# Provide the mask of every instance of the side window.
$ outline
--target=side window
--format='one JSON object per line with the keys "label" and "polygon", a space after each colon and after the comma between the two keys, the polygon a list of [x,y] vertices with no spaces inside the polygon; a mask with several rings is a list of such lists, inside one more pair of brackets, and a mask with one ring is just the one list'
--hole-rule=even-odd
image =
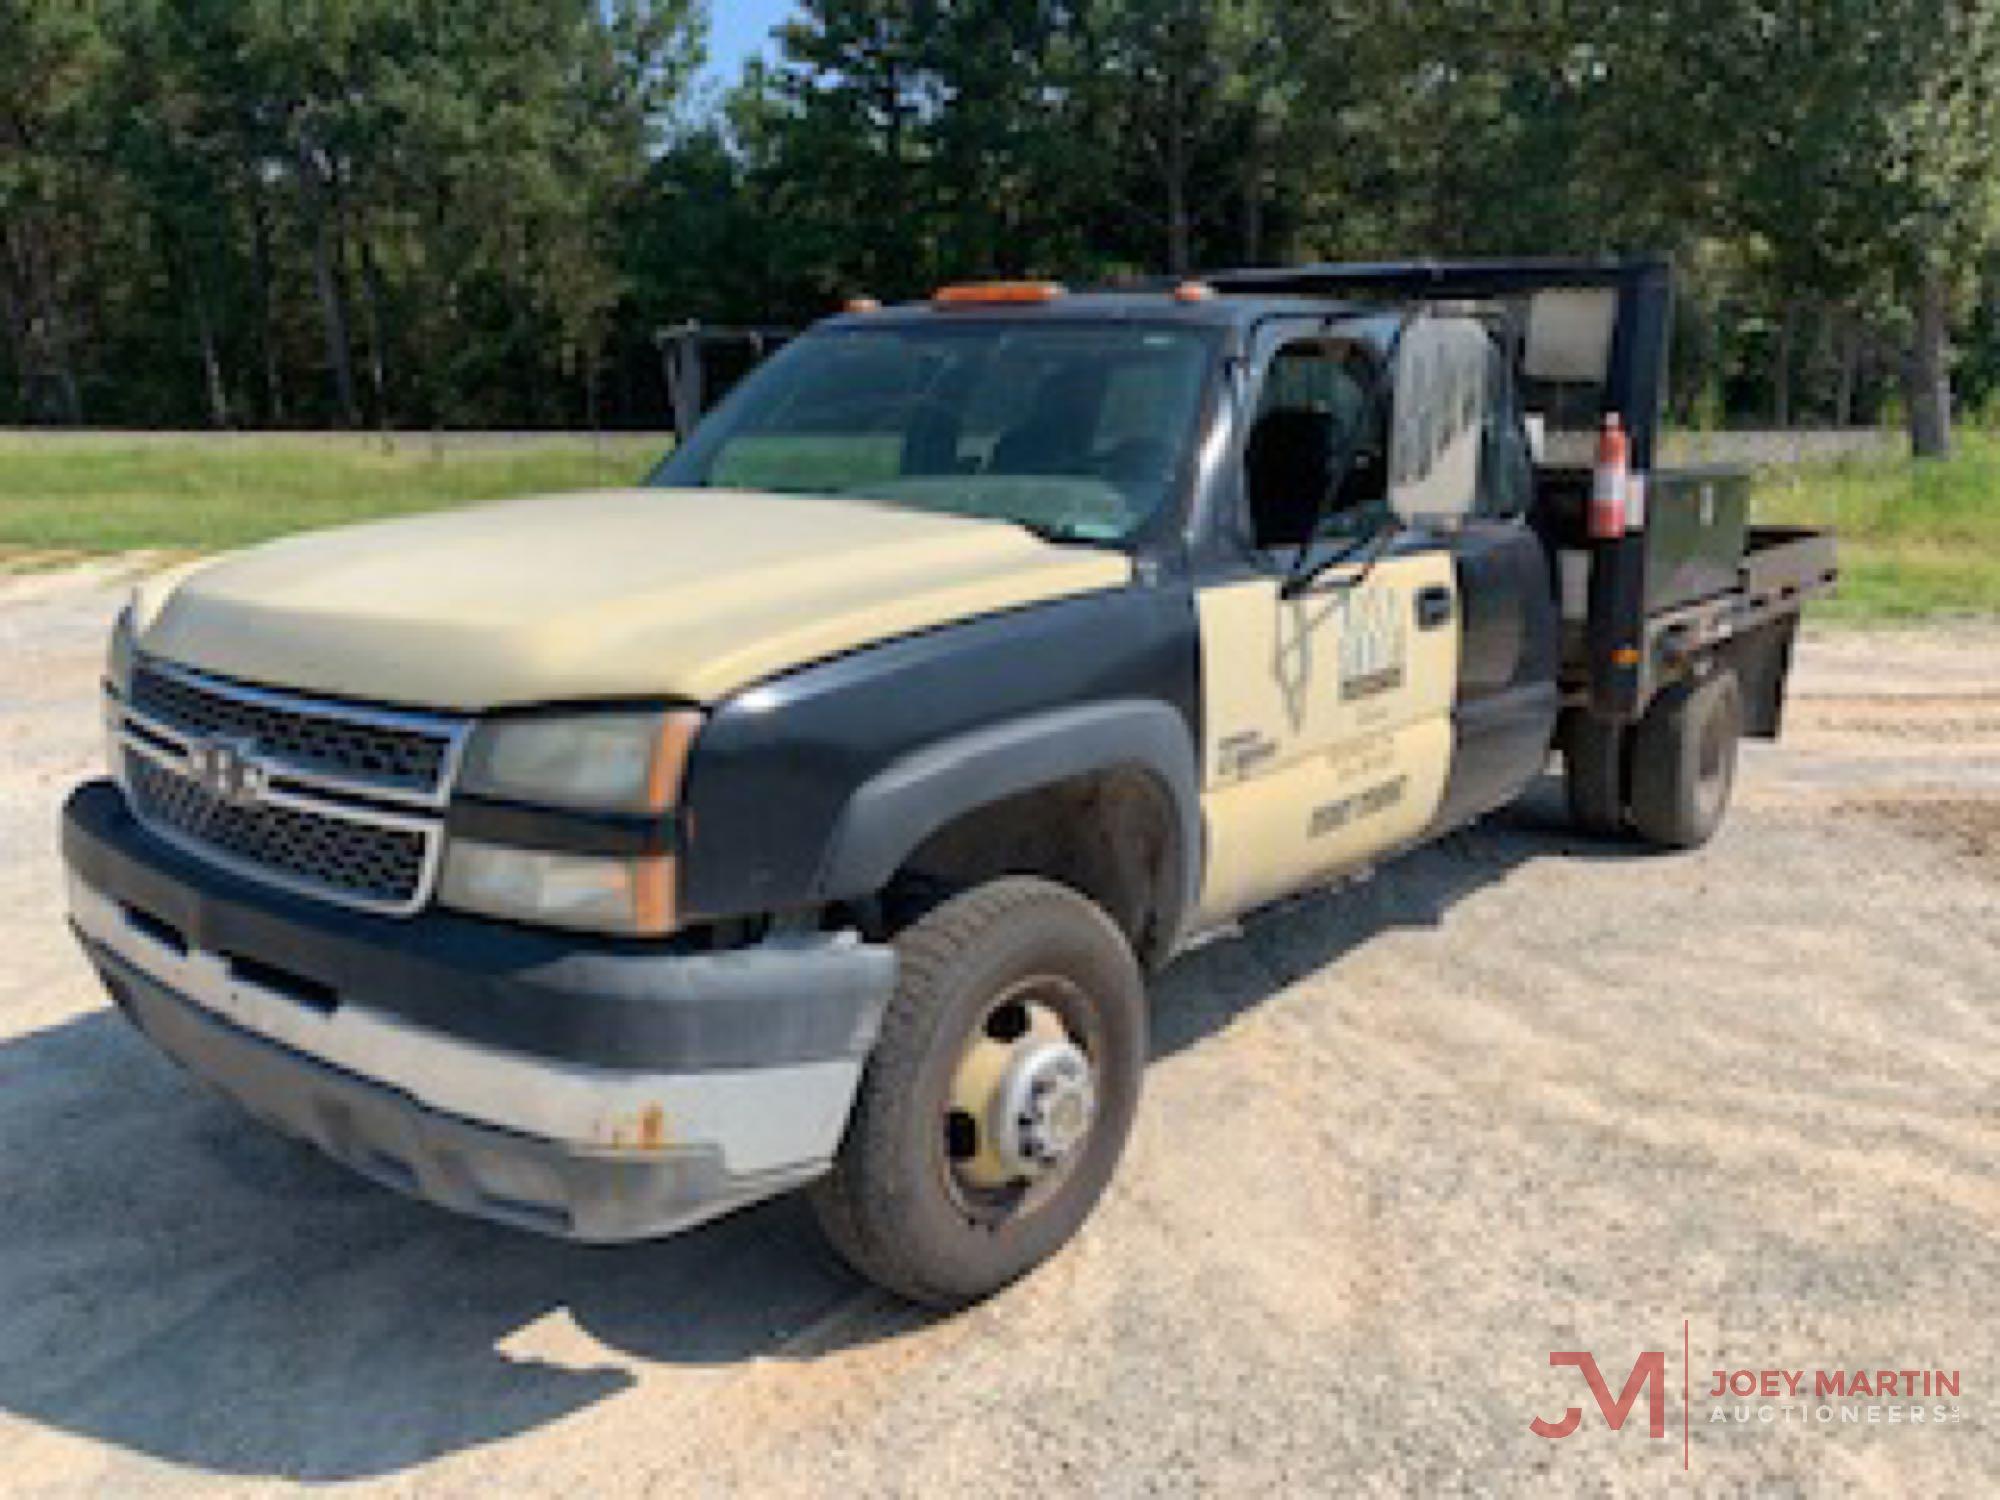
{"label": "side window", "polygon": [[1245,450],[1244,490],[1254,545],[1261,549],[1304,546],[1317,539],[1356,532],[1387,505],[1384,414],[1373,397],[1377,384],[1373,357],[1359,344],[1339,339],[1307,339],[1282,345],[1266,368]]}

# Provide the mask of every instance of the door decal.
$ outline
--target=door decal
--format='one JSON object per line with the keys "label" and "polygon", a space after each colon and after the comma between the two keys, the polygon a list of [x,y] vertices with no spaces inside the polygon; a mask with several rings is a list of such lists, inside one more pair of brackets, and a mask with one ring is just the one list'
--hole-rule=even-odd
{"label": "door decal", "polygon": [[1328,581],[1305,599],[1284,599],[1281,577],[1238,579],[1199,591],[1206,779],[1204,810],[1209,843],[1198,915],[1210,921],[1226,918],[1351,868],[1416,837],[1436,813],[1449,774],[1453,740],[1451,713],[1458,673],[1458,631],[1416,629],[1414,601],[1425,590],[1453,591],[1453,562],[1447,551],[1429,548],[1392,554]]}
{"label": "door decal", "polygon": [[1257,730],[1250,730],[1228,735],[1220,740],[1217,747],[1216,779],[1220,781],[1237,780],[1250,775],[1277,756],[1280,747],[1275,739]]}
{"label": "door decal", "polygon": [[1309,839],[1321,839],[1341,831],[1353,824],[1384,813],[1400,804],[1407,796],[1410,777],[1399,775],[1390,780],[1317,808],[1309,821],[1307,833]]}
{"label": "door decal", "polygon": [[1345,703],[1363,700],[1400,689],[1406,681],[1408,653],[1408,627],[1403,592],[1394,588],[1365,587],[1348,596],[1340,634],[1340,697]]}

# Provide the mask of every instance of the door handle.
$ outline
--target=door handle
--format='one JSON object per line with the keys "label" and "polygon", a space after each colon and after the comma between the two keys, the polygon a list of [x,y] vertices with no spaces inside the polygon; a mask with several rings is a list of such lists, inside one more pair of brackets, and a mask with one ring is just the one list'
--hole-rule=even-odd
{"label": "door handle", "polygon": [[1424,587],[1417,593],[1415,604],[1416,623],[1421,630],[1437,629],[1450,622],[1455,615],[1455,602],[1452,588],[1440,585]]}

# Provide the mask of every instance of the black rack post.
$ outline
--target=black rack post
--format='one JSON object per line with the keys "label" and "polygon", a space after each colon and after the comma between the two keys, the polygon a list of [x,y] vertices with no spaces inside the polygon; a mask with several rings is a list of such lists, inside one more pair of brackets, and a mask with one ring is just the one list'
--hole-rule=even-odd
{"label": "black rack post", "polygon": [[706,324],[691,320],[656,331],[655,342],[660,354],[676,440],[685,442],[707,408],[707,379],[706,352],[712,347],[734,344],[748,345],[754,365],[795,336],[796,329],[774,325],[732,327]]}

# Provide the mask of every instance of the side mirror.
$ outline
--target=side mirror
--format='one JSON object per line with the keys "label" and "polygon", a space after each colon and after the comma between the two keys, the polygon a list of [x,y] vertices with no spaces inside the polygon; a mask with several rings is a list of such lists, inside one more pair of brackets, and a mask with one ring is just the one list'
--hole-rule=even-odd
{"label": "side mirror", "polygon": [[1485,328],[1473,319],[1423,316],[1408,324],[1398,344],[1393,372],[1389,497],[1395,514],[1406,525],[1455,524],[1473,511],[1477,496],[1484,429],[1491,403],[1492,345]]}

